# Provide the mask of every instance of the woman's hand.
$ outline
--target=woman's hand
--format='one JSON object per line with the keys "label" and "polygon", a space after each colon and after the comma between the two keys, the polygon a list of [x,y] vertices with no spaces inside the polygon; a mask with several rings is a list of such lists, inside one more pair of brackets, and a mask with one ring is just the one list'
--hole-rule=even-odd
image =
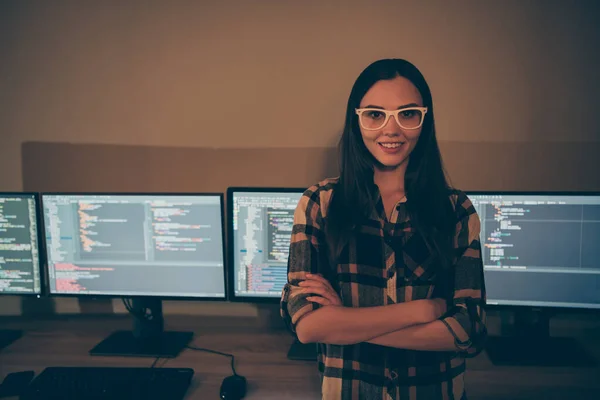
{"label": "woman's hand", "polygon": [[304,288],[303,293],[309,293],[319,295],[317,296],[311,296],[307,297],[307,300],[325,306],[342,306],[342,302],[339,296],[332,287],[329,281],[321,276],[320,274],[307,274],[305,280],[298,284],[303,288]]}

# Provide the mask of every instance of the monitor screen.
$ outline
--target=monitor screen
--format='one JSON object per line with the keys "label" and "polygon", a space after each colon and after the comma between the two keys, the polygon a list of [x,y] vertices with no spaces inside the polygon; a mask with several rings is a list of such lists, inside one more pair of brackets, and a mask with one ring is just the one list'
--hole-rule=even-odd
{"label": "monitor screen", "polygon": [[41,293],[39,234],[38,229],[38,199],[36,194],[30,193],[0,193],[0,294],[11,294],[15,295],[28,294],[36,295]]}
{"label": "monitor screen", "polygon": [[280,299],[284,286],[287,281],[287,263],[295,210],[305,189],[245,188],[230,188],[228,192],[230,241],[232,282],[232,294],[234,298],[259,299]]}
{"label": "monitor screen", "polygon": [[480,216],[482,251],[488,305],[501,305],[544,307],[600,308],[600,195],[580,194],[572,195],[534,194],[467,193]]}
{"label": "monitor screen", "polygon": [[50,293],[64,295],[99,295],[131,297],[144,296],[183,298],[225,298],[222,195],[170,194],[43,194],[42,198]]}

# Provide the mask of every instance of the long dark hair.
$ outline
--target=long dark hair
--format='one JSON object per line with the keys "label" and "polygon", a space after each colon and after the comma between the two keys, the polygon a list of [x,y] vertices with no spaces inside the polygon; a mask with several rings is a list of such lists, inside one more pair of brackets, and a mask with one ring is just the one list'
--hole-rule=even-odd
{"label": "long dark hair", "polygon": [[347,105],[344,129],[339,144],[340,177],[334,188],[327,213],[326,229],[332,260],[337,260],[342,250],[354,233],[355,228],[370,216],[377,200],[374,195],[374,169],[378,162],[365,146],[361,135],[355,110],[368,90],[378,81],[401,76],[411,81],[419,91],[423,99],[424,106],[428,108],[418,141],[410,156],[405,177],[406,206],[412,223],[431,251],[440,256],[440,261],[445,265],[451,256],[451,246],[455,223],[453,208],[449,198],[450,189],[443,166],[435,132],[433,103],[429,86],[420,71],[411,63],[402,59],[383,59],[370,64],[358,77],[351,91]]}

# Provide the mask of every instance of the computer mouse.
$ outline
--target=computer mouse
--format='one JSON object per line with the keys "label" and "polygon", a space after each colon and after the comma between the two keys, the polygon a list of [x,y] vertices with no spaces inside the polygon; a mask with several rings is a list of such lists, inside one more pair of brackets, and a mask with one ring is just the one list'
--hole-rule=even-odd
{"label": "computer mouse", "polygon": [[240,375],[232,375],[224,379],[221,385],[220,392],[220,398],[224,400],[239,400],[245,397],[247,385],[246,378]]}

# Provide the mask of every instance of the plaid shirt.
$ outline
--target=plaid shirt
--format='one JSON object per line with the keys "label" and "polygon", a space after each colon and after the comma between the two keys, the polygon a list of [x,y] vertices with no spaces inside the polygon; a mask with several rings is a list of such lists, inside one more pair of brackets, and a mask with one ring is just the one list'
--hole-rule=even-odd
{"label": "plaid shirt", "polygon": [[[454,190],[449,193],[456,213],[456,231],[454,242],[456,253],[451,280],[454,306],[441,319],[455,339],[456,351],[449,352],[415,351],[381,346],[369,343],[350,345],[319,344],[318,365],[321,373],[323,398],[329,400],[381,400],[461,399],[465,396],[464,385],[465,359],[480,353],[485,335],[485,290],[479,237],[480,225],[478,216],[468,197],[462,191]],[[334,272],[332,286],[337,289],[344,307],[368,307],[431,298],[435,288],[436,260],[430,254],[422,238],[411,225],[404,202],[398,203],[388,222],[380,195],[377,207],[342,254]],[[288,281],[283,291],[281,301],[281,313],[289,328],[294,332],[296,323],[303,315],[316,309],[317,305],[306,300],[307,294],[301,293],[298,284],[310,272],[331,276],[325,241],[324,226],[328,203],[337,179],[328,179],[306,190],[301,198],[295,213],[288,265]]]}

